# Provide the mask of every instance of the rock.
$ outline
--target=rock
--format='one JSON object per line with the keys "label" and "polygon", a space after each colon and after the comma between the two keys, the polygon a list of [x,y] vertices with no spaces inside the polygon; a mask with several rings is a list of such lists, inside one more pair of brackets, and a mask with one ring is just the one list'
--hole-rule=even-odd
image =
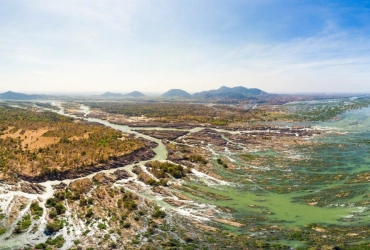
{"label": "rock", "polygon": [[83,193],[87,193],[92,189],[93,185],[92,181],[91,180],[87,178],[82,178],[84,179],[81,179],[74,181],[69,184],[69,189],[74,192]]}
{"label": "rock", "polygon": [[114,173],[115,177],[116,175],[117,180],[127,179],[132,176],[125,170],[121,169],[117,170]]}
{"label": "rock", "polygon": [[169,198],[165,198],[162,200],[169,204],[176,207],[179,207],[184,205],[184,203],[185,202],[176,200]]}
{"label": "rock", "polygon": [[21,179],[28,181],[35,181],[40,182],[45,181],[56,180],[73,179],[82,177],[104,170],[119,168],[133,163],[151,159],[156,155],[152,149],[152,148],[156,147],[158,143],[152,142],[146,142],[147,147],[137,150],[128,155],[121,156],[117,158],[113,158],[109,160],[105,163],[102,163],[94,165],[89,165],[72,169],[62,172],[55,172],[44,174],[37,176],[21,176]]}
{"label": "rock", "polygon": [[39,202],[43,202],[45,200],[41,197],[39,197],[37,198]]}
{"label": "rock", "polygon": [[94,182],[105,185],[110,185],[114,183],[116,181],[112,179],[112,178],[107,175],[103,173],[99,173],[95,175],[92,179]]}
{"label": "rock", "polygon": [[41,194],[45,192],[46,189],[47,188],[39,184],[34,183],[22,182],[21,184],[20,182],[20,187],[21,191],[26,193],[33,194]]}
{"label": "rock", "polygon": [[188,131],[180,131],[162,130],[134,130],[136,131],[149,136],[159,139],[163,139],[174,140],[181,136],[183,136],[189,133]]}
{"label": "rock", "polygon": [[[218,146],[225,146],[227,145],[227,141],[222,137],[222,133],[216,131],[216,130],[205,128],[203,130],[189,134],[188,134],[180,139],[175,140],[180,143],[184,143],[185,142],[197,145],[203,145],[212,144]],[[223,133],[228,136],[229,134],[227,133]]]}
{"label": "rock", "polygon": [[57,189],[58,190],[63,189],[68,185],[63,182],[58,183],[60,184],[52,185],[53,189]]}
{"label": "rock", "polygon": [[161,194],[163,196],[169,196],[169,197],[173,196],[171,192],[168,192],[165,188],[158,186],[154,186],[152,189],[153,192]]}
{"label": "rock", "polygon": [[147,173],[143,171],[139,174],[138,175],[138,180],[145,183],[148,183],[149,180],[152,180],[152,177]]}
{"label": "rock", "polygon": [[136,165],[135,165],[132,170],[132,172],[138,175],[142,172],[143,172],[142,168],[140,166]]}

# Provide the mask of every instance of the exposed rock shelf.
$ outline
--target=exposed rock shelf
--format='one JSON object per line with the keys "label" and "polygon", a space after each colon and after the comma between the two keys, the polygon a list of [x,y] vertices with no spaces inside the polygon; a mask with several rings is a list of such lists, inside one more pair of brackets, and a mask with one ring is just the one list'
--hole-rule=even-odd
{"label": "exposed rock shelf", "polygon": [[99,171],[113,169],[122,167],[136,162],[148,160],[152,159],[155,155],[154,151],[152,150],[157,144],[151,141],[148,146],[144,148],[137,150],[132,153],[128,155],[123,156],[108,160],[108,162],[100,164],[90,165],[62,172],[58,171],[52,171],[46,172],[38,176],[31,177],[19,175],[19,178],[31,182],[40,182],[56,180],[74,179],[86,176]]}

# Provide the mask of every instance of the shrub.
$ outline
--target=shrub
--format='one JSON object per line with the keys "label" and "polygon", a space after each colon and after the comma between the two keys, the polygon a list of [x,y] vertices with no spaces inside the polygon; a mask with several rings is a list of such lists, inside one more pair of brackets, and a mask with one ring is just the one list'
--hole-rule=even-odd
{"label": "shrub", "polygon": [[152,212],[152,217],[155,218],[164,218],[166,215],[167,214],[158,207],[155,207],[155,209],[153,213]]}
{"label": "shrub", "polygon": [[93,217],[94,213],[92,209],[93,208],[89,208],[86,213],[85,217],[88,218],[89,218]]}
{"label": "shrub", "polygon": [[63,228],[63,222],[56,219],[52,222],[47,223],[46,228],[48,232],[48,233],[52,234],[59,231],[59,230]]}

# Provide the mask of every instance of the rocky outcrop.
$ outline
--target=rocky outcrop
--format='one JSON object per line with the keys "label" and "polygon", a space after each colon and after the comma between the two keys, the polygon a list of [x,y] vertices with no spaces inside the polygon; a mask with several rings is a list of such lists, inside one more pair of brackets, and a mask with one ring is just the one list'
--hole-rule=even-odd
{"label": "rocky outcrop", "polygon": [[152,142],[148,142],[147,147],[137,150],[130,154],[119,157],[113,157],[105,163],[76,167],[77,168],[67,170],[62,172],[53,170],[46,171],[38,176],[22,176],[20,173],[19,178],[27,181],[38,182],[42,182],[51,180],[55,180],[74,179],[82,177],[104,170],[113,169],[121,167],[137,162],[152,159],[155,155],[152,149],[158,144]]}
{"label": "rocky outcrop", "polygon": [[151,176],[147,173],[143,171],[138,175],[138,180],[144,183],[148,183],[149,181],[153,179],[152,176]]}
{"label": "rocky outcrop", "polygon": [[86,178],[82,179],[81,179],[71,182],[69,185],[69,189],[74,192],[81,193],[87,193],[92,189],[93,185],[92,181],[90,179]]}
{"label": "rocky outcrop", "polygon": [[132,170],[133,173],[137,175],[138,175],[143,172],[142,168],[140,166],[136,165],[135,165]]}
{"label": "rocky outcrop", "polygon": [[116,180],[128,179],[128,178],[132,176],[125,170],[123,169],[119,169],[115,171],[114,174],[116,176]]}
{"label": "rocky outcrop", "polygon": [[191,133],[177,140],[176,141],[180,143],[189,143],[197,145],[205,145],[212,144],[218,146],[226,146],[227,142],[227,141],[222,138],[222,134],[214,130],[206,128],[200,131],[193,133]]}
{"label": "rocky outcrop", "polygon": [[20,182],[20,187],[21,191],[26,193],[33,194],[41,194],[45,192],[46,188],[46,187],[36,183],[22,182],[21,184]]}
{"label": "rocky outcrop", "polygon": [[94,183],[96,183],[104,185],[110,185],[114,183],[116,181],[113,178],[104,173],[99,173],[95,175],[92,179]]}
{"label": "rocky outcrop", "polygon": [[60,184],[52,185],[53,189],[58,190],[64,189],[64,188],[68,185],[63,182],[58,183]]}
{"label": "rocky outcrop", "polygon": [[155,138],[160,139],[174,140],[181,136],[188,134],[188,131],[183,131],[159,130],[134,130],[136,131],[143,134],[148,135]]}

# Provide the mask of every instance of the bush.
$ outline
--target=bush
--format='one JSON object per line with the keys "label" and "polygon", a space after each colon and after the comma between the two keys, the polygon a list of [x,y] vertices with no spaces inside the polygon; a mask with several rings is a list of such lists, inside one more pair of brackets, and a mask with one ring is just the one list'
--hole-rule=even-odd
{"label": "bush", "polygon": [[59,231],[59,230],[63,228],[63,222],[56,219],[52,222],[47,223],[46,228],[48,232],[48,233],[52,234]]}
{"label": "bush", "polygon": [[131,223],[127,222],[126,222],[122,225],[124,229],[125,228],[130,228],[131,227]]}
{"label": "bush", "polygon": [[32,202],[31,207],[30,205],[31,214],[35,216],[35,217],[39,217],[43,215],[43,208],[39,206],[39,203],[37,202]]}
{"label": "bush", "polygon": [[60,235],[53,239],[49,238],[45,243],[49,245],[52,245],[57,247],[60,248],[64,245],[65,241],[65,240],[62,235]]}
{"label": "bush", "polygon": [[35,249],[46,249],[48,247],[47,244],[43,243],[39,243],[41,244],[37,244],[35,247]]}
{"label": "bush", "polygon": [[131,200],[129,201],[127,201],[124,203],[124,207],[127,209],[131,211],[136,209],[137,207],[137,205],[135,201]]}
{"label": "bush", "polygon": [[158,207],[157,206],[152,214],[152,217],[155,218],[164,218],[166,215],[167,214]]}
{"label": "bush", "polygon": [[55,208],[54,207],[50,210],[49,215],[49,217],[50,219],[54,219],[58,214]]}
{"label": "bush", "polygon": [[22,219],[22,220],[17,223],[17,227],[14,229],[14,233],[19,234],[20,234],[26,231],[30,226],[32,222],[31,221],[31,216],[29,214],[25,215]]}
{"label": "bush", "polygon": [[190,161],[193,162],[198,162],[203,164],[207,164],[209,162],[201,155],[191,155],[189,158]]}
{"label": "bush", "polygon": [[217,161],[218,164],[223,166],[224,168],[228,168],[228,165],[227,164],[223,162],[221,158],[218,158]]}
{"label": "bush", "polygon": [[154,161],[155,162],[151,162],[147,163],[147,167],[151,168],[151,172],[152,172],[154,176],[160,179],[162,178],[166,178],[168,173],[174,177],[174,178],[178,179],[183,177],[187,175],[186,174],[183,167],[180,165],[173,164],[168,162],[164,162]]}
{"label": "bush", "polygon": [[93,217],[94,213],[92,209],[93,208],[89,208],[86,213],[85,217],[88,218],[89,218]]}
{"label": "bush", "polygon": [[54,198],[49,198],[48,200],[47,198],[46,205],[48,207],[53,207],[57,204],[57,200]]}
{"label": "bush", "polygon": [[57,210],[58,215],[65,213],[66,209],[66,207],[62,204],[64,203],[58,202],[55,206],[56,212]]}

